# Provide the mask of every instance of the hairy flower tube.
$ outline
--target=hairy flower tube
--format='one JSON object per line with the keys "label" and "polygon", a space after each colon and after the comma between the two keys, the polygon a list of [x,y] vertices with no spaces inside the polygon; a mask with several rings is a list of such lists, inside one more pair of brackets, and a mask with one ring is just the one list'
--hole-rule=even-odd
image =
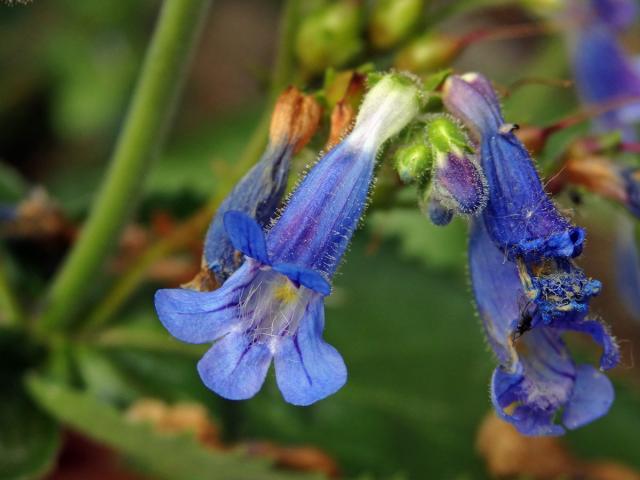
{"label": "hairy flower tube", "polygon": [[[552,323],[548,324],[538,318],[545,314],[523,285],[518,265],[506,259],[502,251],[496,247],[489,235],[484,222],[478,219],[473,221],[469,246],[469,260],[472,285],[479,313],[490,345],[500,363],[493,373],[490,390],[492,402],[499,416],[512,424],[524,435],[561,435],[568,429],[575,429],[593,421],[607,413],[614,399],[614,392],[608,377],[589,364],[576,364],[561,337],[563,333],[571,331],[587,334],[603,348],[600,360],[600,370],[613,368],[619,361],[618,347],[605,326],[596,320],[586,319],[586,310],[567,310],[566,315],[558,315]],[[570,304],[573,300],[572,291],[555,291],[556,302]]]}
{"label": "hairy flower tube", "polygon": [[269,143],[265,152],[259,161],[245,175],[221,204],[209,227],[205,240],[204,253],[204,261],[220,286],[240,266],[241,258],[236,252],[224,228],[223,219],[226,212],[234,210],[243,212],[254,218],[262,226],[266,226],[273,217],[282,200],[288,180],[292,156],[305,146],[317,128],[321,114],[321,108],[312,97],[304,95],[293,87],[289,87],[277,100],[271,120]]}
{"label": "hairy flower tube", "polygon": [[317,162],[297,187],[277,220],[265,235],[259,224],[245,213],[229,211],[223,216],[226,230],[235,248],[243,253],[248,260],[215,292],[198,292],[182,289],[167,289],[156,292],[155,305],[160,320],[173,336],[185,342],[196,343],[216,342],[198,363],[198,371],[205,385],[223,397],[237,400],[250,398],[260,390],[272,360],[274,359],[277,383],[286,401],[298,405],[309,405],[337,391],[346,381],[346,368],[340,354],[323,340],[324,318],[323,298],[331,293],[330,282],[364,211],[372,182],[377,151],[384,142],[407,125],[418,112],[419,103],[418,90],[411,80],[394,73],[383,78],[366,94],[352,133]]}
{"label": "hairy flower tube", "polygon": [[489,197],[482,215],[488,232],[495,243],[511,259],[520,258],[528,262],[535,262],[550,258],[570,258],[581,254],[585,235],[582,229],[574,226],[558,212],[554,204],[545,192],[530,155],[513,133],[514,125],[505,124],[497,97],[489,81],[479,74],[472,73],[461,76],[454,75],[448,78],[444,86],[444,104],[450,112],[464,122],[473,134],[480,149],[481,166],[488,185]]}

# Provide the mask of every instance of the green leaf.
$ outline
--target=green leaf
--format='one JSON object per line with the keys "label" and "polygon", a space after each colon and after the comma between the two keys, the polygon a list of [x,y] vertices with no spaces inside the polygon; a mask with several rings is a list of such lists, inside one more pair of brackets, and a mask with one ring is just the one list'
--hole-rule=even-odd
{"label": "green leaf", "polygon": [[152,474],[164,479],[197,480],[280,480],[287,480],[321,478],[312,475],[277,472],[271,470],[269,462],[248,457],[240,452],[222,453],[207,449],[196,442],[192,435],[175,436],[156,433],[147,425],[132,423],[126,420],[118,410],[97,400],[87,393],[78,391],[37,376],[31,376],[28,381],[29,390],[36,401],[53,416],[72,428],[131,457],[142,465]]}
{"label": "green leaf", "polygon": [[37,408],[25,393],[18,379],[8,380],[3,376],[0,397],[0,480],[12,480],[27,479],[39,477],[48,471],[53,464],[60,445],[60,432],[56,423]]}
{"label": "green leaf", "polygon": [[456,219],[446,227],[439,227],[434,225],[416,208],[414,209],[397,209],[375,212],[368,218],[368,222],[374,234],[380,235],[384,240],[397,240],[401,256],[406,259],[417,260],[430,268],[454,270],[462,273],[465,260],[466,242],[466,227],[463,221]]}

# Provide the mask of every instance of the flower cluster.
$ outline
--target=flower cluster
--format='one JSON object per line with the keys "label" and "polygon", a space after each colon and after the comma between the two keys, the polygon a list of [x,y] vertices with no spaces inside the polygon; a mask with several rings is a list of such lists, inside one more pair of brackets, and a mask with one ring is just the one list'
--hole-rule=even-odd
{"label": "flower cluster", "polygon": [[501,416],[515,425],[521,433],[536,435],[553,435],[563,433],[564,427],[555,423],[558,412],[563,411],[561,422],[568,429],[576,428],[605,414],[613,401],[613,390],[609,381],[603,374],[587,365],[575,365],[560,337],[563,331],[587,332],[604,350],[600,364],[601,369],[611,368],[618,363],[618,348],[607,330],[599,321],[587,319],[590,298],[599,293],[601,283],[589,278],[571,260],[582,252],[585,233],[562,216],[544,190],[529,154],[513,133],[515,126],[504,122],[497,97],[489,81],[478,73],[449,77],[444,87],[444,101],[448,110],[462,120],[472,133],[480,152],[481,166],[488,183],[489,195],[486,207],[472,222],[469,258],[472,283],[477,304],[489,342],[500,363],[493,375],[491,390],[494,406]]}
{"label": "flower cluster", "polygon": [[227,211],[224,215],[225,230],[235,250],[240,251],[246,260],[217,291],[197,292],[185,289],[158,290],[154,302],[161,322],[179,340],[194,343],[216,342],[198,364],[198,370],[203,381],[211,390],[228,399],[248,399],[260,390],[272,360],[275,364],[277,383],[286,401],[298,405],[308,405],[337,391],[346,381],[346,368],[340,354],[323,340],[324,318],[323,298],[331,293],[330,282],[364,211],[373,179],[376,156],[379,147],[408,124],[418,111],[418,90],[411,79],[397,75],[388,75],[379,81],[368,93],[362,105],[353,130],[342,142],[330,151],[308,172],[289,199],[280,216],[266,233],[255,219],[241,211]]}
{"label": "flower cluster", "polygon": [[416,183],[421,207],[435,225],[447,225],[456,213],[471,221],[469,260],[473,290],[488,340],[499,362],[492,379],[491,394],[497,413],[527,435],[555,435],[585,424],[605,414],[613,401],[613,389],[607,377],[592,366],[575,363],[560,335],[568,331],[585,333],[603,348],[600,369],[610,369],[618,363],[618,346],[602,322],[588,318],[590,299],[600,292],[601,282],[588,277],[573,261],[582,253],[586,233],[561,215],[545,192],[530,155],[513,133],[517,126],[505,123],[496,93],[488,80],[477,73],[446,78],[442,98],[448,112],[420,116],[420,91],[414,79],[398,74],[383,75],[366,94],[351,133],[319,160],[302,179],[276,218],[272,219],[282,193],[294,140],[275,135],[263,159],[239,184],[216,217],[207,237],[205,257],[223,286],[209,293],[177,288],[158,291],[154,300],[159,318],[172,335],[185,342],[214,344],[197,365],[205,385],[226,399],[249,399],[260,390],[273,360],[277,383],[287,403],[307,406],[339,390],[346,381],[347,369],[338,351],[324,341],[324,297],[331,294],[331,281],[364,211],[374,178],[377,154],[384,142],[402,132],[392,150],[396,169],[404,183]]}

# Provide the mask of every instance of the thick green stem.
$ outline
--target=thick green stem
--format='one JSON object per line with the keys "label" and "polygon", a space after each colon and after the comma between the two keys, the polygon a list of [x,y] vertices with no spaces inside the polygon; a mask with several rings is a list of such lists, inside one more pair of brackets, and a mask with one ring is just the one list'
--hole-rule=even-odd
{"label": "thick green stem", "polygon": [[166,0],[162,8],[126,118],[115,148],[107,175],[80,236],[51,287],[40,326],[47,330],[59,328],[69,324],[85,295],[86,288],[91,285],[111,248],[116,242],[119,233],[132,211],[132,207],[140,193],[142,182],[150,160],[158,150],[163,138],[190,59],[192,47],[197,37],[210,0]]}
{"label": "thick green stem", "polygon": [[276,98],[293,78],[295,70],[293,46],[299,18],[300,0],[287,0],[281,14],[277,52],[274,64],[266,107],[261,119],[248,141],[246,146],[234,168],[225,179],[225,184],[214,195],[211,201],[170,237],[161,240],[142,254],[137,260],[121,277],[88,317],[85,327],[92,330],[105,324],[133,293],[145,279],[147,270],[155,261],[168,255],[184,244],[183,239],[200,235],[219,205],[243,174],[255,163],[262,153],[266,145],[271,115]]}

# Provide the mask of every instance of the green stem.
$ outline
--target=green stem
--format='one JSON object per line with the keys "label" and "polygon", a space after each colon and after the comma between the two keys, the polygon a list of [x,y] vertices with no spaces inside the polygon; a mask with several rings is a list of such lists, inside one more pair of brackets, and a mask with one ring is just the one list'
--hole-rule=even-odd
{"label": "green stem", "polygon": [[78,240],[55,279],[50,290],[45,312],[40,326],[47,330],[59,328],[70,323],[82,300],[87,297],[84,293],[97,275],[110,249],[116,242],[119,233],[132,211],[132,206],[139,195],[143,179],[151,158],[157,153],[163,138],[191,56],[192,47],[197,37],[210,0],[165,0],[127,115],[113,154],[107,176],[96,199],[89,217]]}
{"label": "green stem", "polygon": [[22,323],[24,319],[23,312],[11,288],[3,260],[0,258],[0,325],[14,327]]}
{"label": "green stem", "polygon": [[245,172],[255,163],[264,150],[268,137],[268,133],[273,105],[277,97],[292,79],[295,71],[293,45],[298,23],[301,0],[287,0],[281,15],[280,28],[276,57],[273,69],[266,108],[237,163],[226,177],[226,182],[214,196],[210,202],[169,238],[162,239],[143,253],[131,267],[120,278],[113,288],[108,292],[89,316],[85,326],[88,330],[95,330],[105,324],[120,308],[144,280],[149,267],[159,259],[165,257],[184,244],[183,239],[189,239],[201,234],[218,206]]}

